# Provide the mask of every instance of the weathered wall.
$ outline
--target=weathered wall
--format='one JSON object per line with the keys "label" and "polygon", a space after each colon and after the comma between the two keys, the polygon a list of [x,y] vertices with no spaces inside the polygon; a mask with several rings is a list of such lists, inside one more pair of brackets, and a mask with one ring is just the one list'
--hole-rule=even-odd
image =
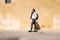
{"label": "weathered wall", "polygon": [[[11,0],[13,1],[9,4],[5,4],[4,1],[5,0],[0,0],[0,22],[1,20],[0,25],[0,29],[3,30],[3,29],[6,30],[24,30],[29,29],[31,21],[30,18],[30,16],[32,8],[35,8],[37,13],[39,14],[39,17],[38,22],[42,29],[48,29],[52,30],[54,27],[54,15],[58,14],[59,13],[60,13],[59,9],[60,11],[60,0]],[[59,18],[60,20],[60,17]],[[5,25],[5,23],[6,23],[6,24]],[[56,24],[56,23],[55,22],[55,24]]]}

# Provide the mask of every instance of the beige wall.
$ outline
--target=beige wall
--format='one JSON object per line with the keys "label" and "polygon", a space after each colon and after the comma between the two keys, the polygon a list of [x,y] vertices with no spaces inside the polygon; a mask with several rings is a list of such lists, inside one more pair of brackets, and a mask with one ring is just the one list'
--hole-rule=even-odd
{"label": "beige wall", "polygon": [[[54,15],[59,14],[60,14],[60,10],[59,12],[60,8],[60,0],[11,0],[13,1],[9,4],[5,4],[4,1],[5,0],[0,0],[0,21],[1,19],[0,26],[0,30],[4,30],[2,29],[7,30],[26,30],[30,28],[30,22],[31,24],[30,16],[32,8],[35,8],[37,13],[39,14],[39,17],[38,22],[42,29],[43,30],[50,29],[51,30],[55,28],[55,26],[53,26],[57,23],[54,23]],[[60,17],[58,18],[59,20],[60,18]],[[8,24],[5,24],[6,23]]]}

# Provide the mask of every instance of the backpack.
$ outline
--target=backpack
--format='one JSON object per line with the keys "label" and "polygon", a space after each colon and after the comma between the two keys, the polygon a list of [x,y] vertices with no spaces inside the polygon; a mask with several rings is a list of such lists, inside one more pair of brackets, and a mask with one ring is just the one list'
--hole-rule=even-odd
{"label": "backpack", "polygon": [[36,20],[38,20],[39,16],[37,12],[36,14],[37,14]]}

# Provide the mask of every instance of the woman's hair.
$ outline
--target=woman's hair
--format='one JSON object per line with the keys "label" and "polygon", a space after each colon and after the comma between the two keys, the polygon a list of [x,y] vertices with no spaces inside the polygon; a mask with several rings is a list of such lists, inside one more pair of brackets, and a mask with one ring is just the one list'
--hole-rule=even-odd
{"label": "woman's hair", "polygon": [[32,9],[34,13],[35,11],[34,7],[33,9]]}

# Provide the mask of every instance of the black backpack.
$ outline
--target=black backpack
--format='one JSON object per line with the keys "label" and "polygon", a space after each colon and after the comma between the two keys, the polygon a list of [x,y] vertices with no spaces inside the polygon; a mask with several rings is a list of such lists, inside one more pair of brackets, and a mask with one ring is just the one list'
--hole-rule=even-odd
{"label": "black backpack", "polygon": [[38,20],[39,16],[37,12],[36,14],[37,14],[36,20]]}

